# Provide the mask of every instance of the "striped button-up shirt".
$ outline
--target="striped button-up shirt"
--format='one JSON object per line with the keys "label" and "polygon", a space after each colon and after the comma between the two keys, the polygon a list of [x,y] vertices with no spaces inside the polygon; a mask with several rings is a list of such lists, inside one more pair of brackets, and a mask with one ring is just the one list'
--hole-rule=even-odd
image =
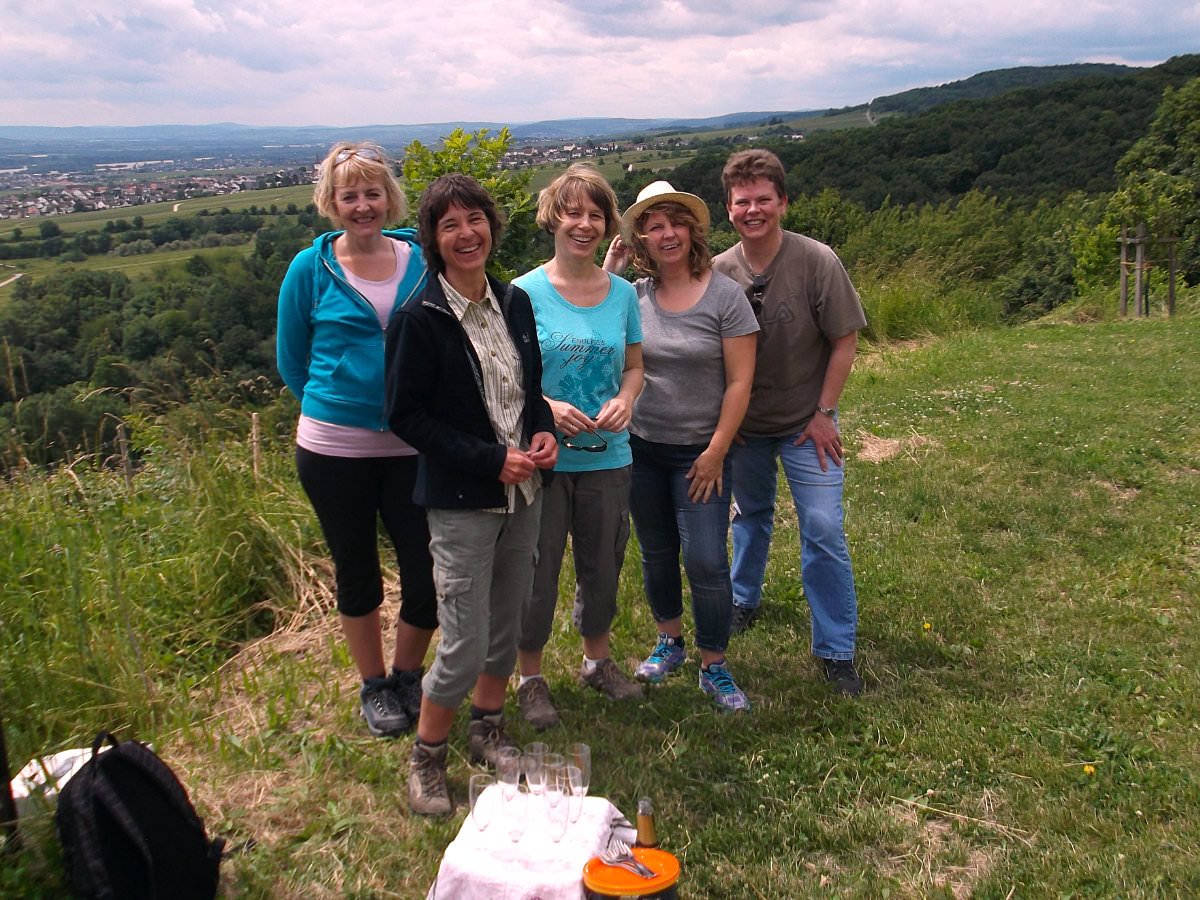
{"label": "striped button-up shirt", "polygon": [[[484,399],[490,420],[499,442],[506,446],[527,450],[523,426],[525,395],[522,383],[520,358],[509,333],[507,325],[490,284],[486,283],[485,295],[479,302],[472,302],[455,289],[442,275],[438,277],[451,309],[459,320],[479,359],[483,384]],[[541,472],[536,470],[530,478],[518,485],[506,485],[507,507],[493,510],[499,512],[515,512],[517,488],[527,504],[532,502],[541,483]]]}

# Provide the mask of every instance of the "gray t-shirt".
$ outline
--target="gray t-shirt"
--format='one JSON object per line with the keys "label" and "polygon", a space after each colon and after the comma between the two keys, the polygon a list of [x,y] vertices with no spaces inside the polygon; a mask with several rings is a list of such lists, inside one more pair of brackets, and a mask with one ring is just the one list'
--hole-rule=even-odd
{"label": "gray t-shirt", "polygon": [[[740,429],[745,435],[780,436],[801,432],[816,410],[831,352],[831,341],[866,327],[866,320],[859,298],[840,260],[830,247],[811,238],[785,231],[781,248],[762,274],[767,280],[760,320],[762,328],[757,345],[756,367],[749,407]],[[735,279],[743,288],[749,288],[753,279],[739,244],[714,258],[714,268]]]}
{"label": "gray t-shirt", "polygon": [[631,432],[644,440],[675,445],[706,445],[715,431],[726,387],[722,339],[757,333],[758,324],[742,289],[730,279],[714,270],[706,290],[692,307],[682,312],[665,312],[656,303],[652,279],[640,279],[635,283],[641,314],[645,374],[644,387],[634,407]]}

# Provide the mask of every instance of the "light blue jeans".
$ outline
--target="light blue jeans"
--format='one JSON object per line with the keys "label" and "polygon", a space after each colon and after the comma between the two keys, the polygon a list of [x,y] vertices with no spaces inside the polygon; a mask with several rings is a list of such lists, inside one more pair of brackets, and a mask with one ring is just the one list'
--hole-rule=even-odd
{"label": "light blue jeans", "polygon": [[755,609],[761,602],[762,588],[773,529],[778,473],[777,459],[781,461],[797,513],[801,537],[802,582],[811,613],[813,655],[829,659],[853,659],[855,648],[858,604],[843,523],[843,468],[828,460],[828,471],[822,471],[812,440],[795,447],[796,434],[783,437],[750,438],[732,447],[734,500],[732,581],[735,605]]}

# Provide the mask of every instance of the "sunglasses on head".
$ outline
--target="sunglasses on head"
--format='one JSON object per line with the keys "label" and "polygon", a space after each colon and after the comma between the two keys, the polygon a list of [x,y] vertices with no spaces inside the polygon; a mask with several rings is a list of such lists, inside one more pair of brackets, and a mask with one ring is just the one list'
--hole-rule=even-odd
{"label": "sunglasses on head", "polygon": [[335,155],[333,163],[335,166],[344,162],[348,159],[356,155],[364,159],[379,162],[383,161],[380,152],[370,147],[360,147],[358,148],[349,148],[341,150]]}

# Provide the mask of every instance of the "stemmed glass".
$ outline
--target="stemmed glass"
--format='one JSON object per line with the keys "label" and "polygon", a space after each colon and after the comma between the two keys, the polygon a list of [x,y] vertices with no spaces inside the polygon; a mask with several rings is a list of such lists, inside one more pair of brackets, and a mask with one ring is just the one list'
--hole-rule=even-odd
{"label": "stemmed glass", "polygon": [[526,785],[532,794],[539,797],[544,791],[546,782],[545,777],[545,758],[548,748],[546,744],[541,742],[536,742],[526,746],[522,754],[522,766],[524,770]]}
{"label": "stemmed glass", "polygon": [[488,789],[494,786],[496,782],[495,776],[485,773],[471,774],[469,785],[470,816],[477,829],[481,831],[486,830],[492,820],[495,804],[499,802],[496,790],[487,795]]}
{"label": "stemmed glass", "polygon": [[521,751],[514,747],[503,747],[498,751],[497,768],[497,779],[500,783],[502,795],[508,796],[515,792],[519,786],[522,768],[521,761]]}
{"label": "stemmed glass", "polygon": [[570,788],[565,765],[560,762],[547,766],[546,772],[545,801],[547,826],[552,840],[557,844],[565,835],[570,817]]}
{"label": "stemmed glass", "polygon": [[519,787],[510,794],[502,791],[502,800],[504,811],[505,830],[513,844],[518,843],[525,832],[529,817],[528,810],[529,793]]}
{"label": "stemmed glass", "polygon": [[577,821],[582,811],[583,799],[587,796],[590,784],[591,764],[591,753],[589,745],[582,743],[574,743],[569,746],[567,757],[567,770],[571,795],[578,801],[571,808],[571,822]]}

